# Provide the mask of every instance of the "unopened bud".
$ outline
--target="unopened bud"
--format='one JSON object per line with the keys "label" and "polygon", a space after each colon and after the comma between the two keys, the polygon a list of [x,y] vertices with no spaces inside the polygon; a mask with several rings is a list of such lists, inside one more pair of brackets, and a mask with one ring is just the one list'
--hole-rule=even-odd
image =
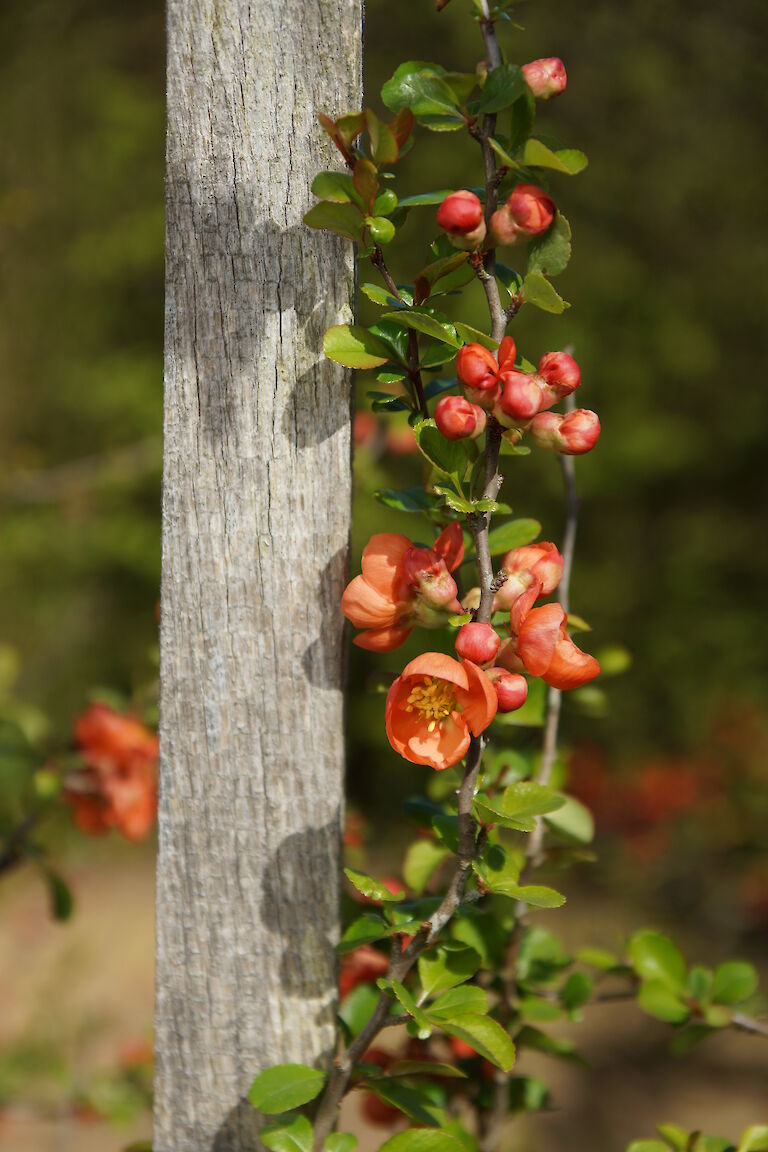
{"label": "unopened bud", "polygon": [[495,389],[498,380],[499,366],[493,353],[477,342],[466,345],[460,349],[457,355],[456,365],[458,377],[463,384],[475,390],[488,391]]}
{"label": "unopened bud", "polygon": [[551,407],[580,387],[581,375],[579,367],[574,358],[565,352],[549,352],[544,355],[539,362],[539,375],[545,382],[544,394],[546,407]]}
{"label": "unopened bud", "polygon": [[513,190],[507,202],[492,215],[490,222],[491,235],[495,242],[502,245],[511,245],[523,239],[541,234],[550,227],[554,219],[556,208],[554,201],[539,187],[531,184],[519,184]]}
{"label": "unopened bud", "polygon": [[493,684],[497,696],[499,712],[504,713],[518,710],[525,703],[528,692],[528,683],[524,676],[501,668],[493,668],[486,671]]}
{"label": "unopened bud", "polygon": [[543,398],[542,389],[540,384],[535,376],[518,370],[504,371],[501,376],[503,390],[499,403],[502,411],[510,418],[516,421],[528,421],[540,411]]}
{"label": "unopened bud", "polygon": [[479,436],[484,432],[486,424],[486,413],[480,406],[471,403],[463,397],[452,395],[441,399],[438,403],[435,410],[435,421],[439,430],[446,439],[455,440]]}
{"label": "unopened bud", "polygon": [[470,251],[478,247],[484,239],[486,234],[483,205],[477,195],[466,189],[451,194],[444,199],[437,212],[437,224],[447,233],[453,245],[463,250]]}
{"label": "unopened bud", "polygon": [[500,648],[501,639],[489,623],[469,622],[460,628],[456,638],[455,645],[456,651],[459,656],[476,664],[483,665],[492,662]]}
{"label": "unopened bud", "polygon": [[562,59],[555,57],[538,59],[522,66],[522,70],[527,84],[536,99],[547,100],[565,91],[567,80],[566,72]]}
{"label": "unopened bud", "polygon": [[445,560],[430,548],[410,547],[404,554],[402,562],[403,577],[407,583],[418,590],[419,598],[425,602],[424,608],[444,608],[455,600],[457,595],[457,586],[449,572]]}
{"label": "unopened bud", "polygon": [[589,452],[594,446],[599,438],[601,427],[597,414],[589,410],[577,409],[564,415],[548,412],[541,413],[533,419],[528,429],[535,443],[567,455],[580,455]]}

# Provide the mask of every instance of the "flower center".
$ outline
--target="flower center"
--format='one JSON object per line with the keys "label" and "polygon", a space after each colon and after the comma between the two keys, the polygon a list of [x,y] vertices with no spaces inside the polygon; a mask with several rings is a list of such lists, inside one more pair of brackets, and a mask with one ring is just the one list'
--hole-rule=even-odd
{"label": "flower center", "polygon": [[455,696],[452,686],[446,681],[425,676],[423,685],[416,685],[408,696],[406,712],[418,711],[422,717],[429,719],[428,732],[434,731],[438,723],[448,717],[455,708],[456,702]]}

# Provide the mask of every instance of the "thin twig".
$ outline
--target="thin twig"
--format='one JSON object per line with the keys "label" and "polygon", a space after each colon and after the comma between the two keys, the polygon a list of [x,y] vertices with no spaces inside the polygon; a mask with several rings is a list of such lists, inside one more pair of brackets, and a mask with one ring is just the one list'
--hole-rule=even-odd
{"label": "thin twig", "polygon": [[[576,489],[574,460],[572,456],[562,455],[560,460],[566,495],[566,517],[562,549],[563,571],[558,591],[558,599],[566,614],[569,609],[570,587],[578,523],[579,501]],[[545,785],[549,783],[557,754],[558,733],[562,699],[561,690],[551,687],[548,689],[546,722],[543,735],[541,764],[536,779],[538,783]],[[536,826],[528,841],[528,857],[536,867],[541,862],[544,822],[539,816]],[[572,394],[565,401],[566,412],[574,410],[575,402]]]}
{"label": "thin twig", "polygon": [[[426,419],[430,416],[424,392],[419,359],[418,334],[412,329],[408,329],[408,375],[413,388],[415,399],[420,412]],[[371,260],[372,264],[377,268],[392,296],[405,306],[407,304],[396,284],[388,268],[380,245],[376,245]]]}

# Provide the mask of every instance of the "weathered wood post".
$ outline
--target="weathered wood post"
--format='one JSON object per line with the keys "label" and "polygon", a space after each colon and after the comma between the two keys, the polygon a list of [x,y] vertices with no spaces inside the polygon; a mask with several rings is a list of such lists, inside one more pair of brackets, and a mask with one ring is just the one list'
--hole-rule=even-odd
{"label": "weathered wood post", "polygon": [[154,1148],[157,1152],[239,1152],[257,1147],[255,1113],[243,1096],[260,1067],[287,1059],[312,1063],[329,1050],[333,1025],[343,767],[342,620],[340,610],[350,519],[350,379],[319,352],[324,328],[350,318],[354,279],[350,245],[302,226],[315,171],[338,163],[317,127],[317,111],[342,112],[361,106],[361,0],[168,0],[167,261],[161,656],[161,790],[157,900],[156,1094]]}

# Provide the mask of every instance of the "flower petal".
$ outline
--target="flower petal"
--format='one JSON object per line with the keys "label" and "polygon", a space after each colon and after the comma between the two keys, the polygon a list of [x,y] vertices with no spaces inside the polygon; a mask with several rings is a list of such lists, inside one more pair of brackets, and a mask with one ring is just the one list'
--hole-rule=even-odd
{"label": "flower petal", "polygon": [[343,613],[356,628],[375,628],[391,626],[397,622],[407,609],[407,605],[385,596],[372,587],[363,576],[357,576],[347,586],[343,594],[341,604]]}
{"label": "flower petal", "polygon": [[462,563],[465,549],[463,533],[459,521],[452,521],[442,530],[433,547],[433,551],[443,558],[449,571],[453,571]]}
{"label": "flower petal", "polygon": [[416,676],[429,677],[445,680],[456,685],[466,691],[469,687],[466,666],[453,658],[442,653],[428,652],[420,655],[413,660],[403,669],[402,678],[408,678]]}
{"label": "flower petal", "polygon": [[565,612],[560,604],[548,604],[530,610],[522,621],[518,636],[517,651],[531,675],[544,676],[551,663],[565,620]]}
{"label": "flower petal", "polygon": [[491,681],[480,668],[470,661],[465,660],[463,664],[467,675],[469,687],[466,695],[462,693],[462,717],[475,737],[487,728],[495,716],[498,705],[498,697]]}
{"label": "flower petal", "polygon": [[368,584],[376,591],[390,600],[397,601],[405,599],[407,594],[402,575],[402,560],[405,553],[412,545],[411,541],[403,534],[382,533],[372,536],[362,553],[362,574]]}
{"label": "flower petal", "polygon": [[395,625],[391,626],[373,629],[362,632],[353,638],[353,643],[360,648],[371,651],[382,652],[392,651],[405,642],[412,630],[410,625]]}
{"label": "flower petal", "polygon": [[593,656],[584,652],[577,647],[569,636],[565,635],[557,643],[553,657],[549,667],[542,677],[552,687],[564,690],[569,690],[587,683],[599,675],[601,668],[598,660]]}

